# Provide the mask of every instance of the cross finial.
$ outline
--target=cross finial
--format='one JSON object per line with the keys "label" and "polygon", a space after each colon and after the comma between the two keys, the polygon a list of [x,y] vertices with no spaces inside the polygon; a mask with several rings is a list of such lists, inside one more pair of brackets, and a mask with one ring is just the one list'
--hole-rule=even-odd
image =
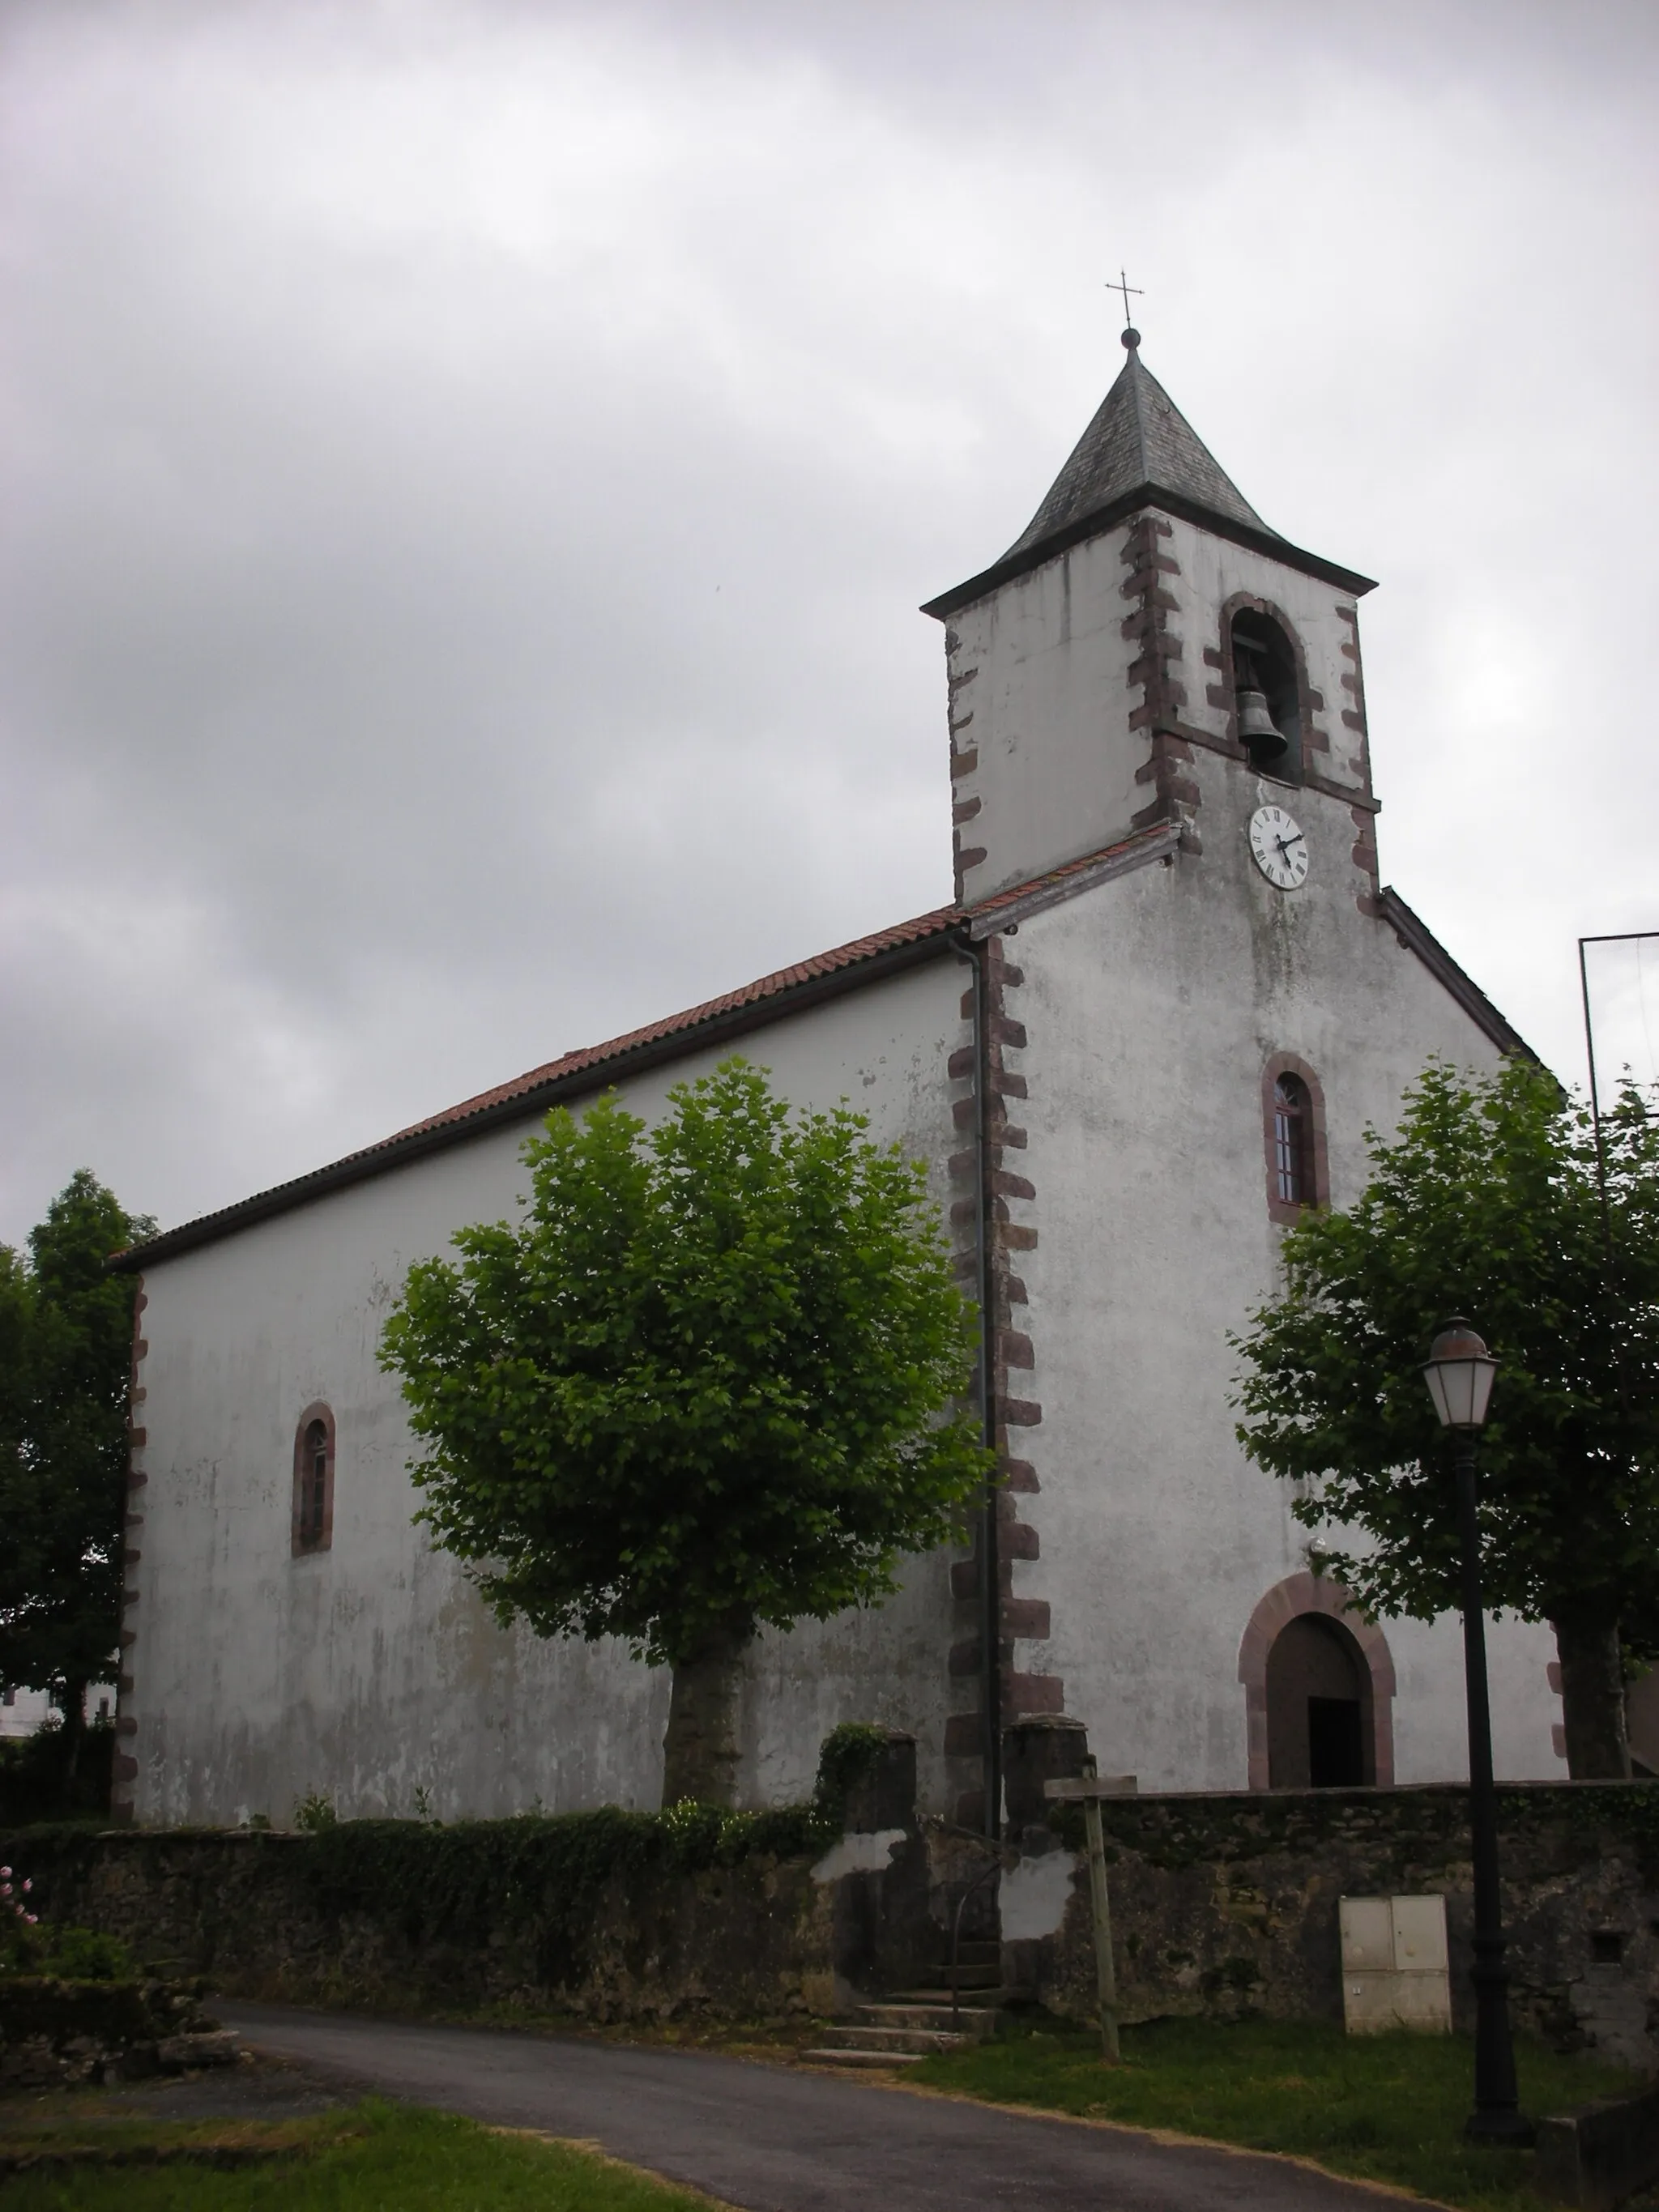
{"label": "cross finial", "polygon": [[1123,298],[1125,325],[1123,341],[1126,346],[1132,348],[1139,344],[1139,333],[1133,329],[1129,306],[1129,297],[1132,293],[1136,296],[1144,296],[1143,288],[1129,287],[1127,283],[1126,272],[1121,268],[1119,280],[1115,284],[1108,279],[1104,288],[1120,292]]}

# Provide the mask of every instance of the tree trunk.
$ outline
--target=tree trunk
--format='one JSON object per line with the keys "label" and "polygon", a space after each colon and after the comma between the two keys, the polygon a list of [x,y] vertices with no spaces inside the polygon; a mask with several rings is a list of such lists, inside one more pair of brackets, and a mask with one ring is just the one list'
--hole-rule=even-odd
{"label": "tree trunk", "polygon": [[1571,1779],[1629,1779],[1632,1772],[1626,1731],[1620,1642],[1617,1623],[1603,1614],[1595,1619],[1585,1616],[1555,1622],[1569,1772]]}
{"label": "tree trunk", "polygon": [[76,1777],[84,1734],[84,1711],[87,1685],[84,1680],[70,1680],[65,1686],[62,1708],[65,1748],[64,1768],[64,1785],[65,1796],[72,1790]]}
{"label": "tree trunk", "polygon": [[738,1733],[743,1659],[753,1631],[746,1626],[713,1632],[699,1648],[674,1666],[669,1717],[664,1741],[665,1762],[661,1803],[665,1808],[687,1799],[728,1808],[735,1805],[739,1747]]}

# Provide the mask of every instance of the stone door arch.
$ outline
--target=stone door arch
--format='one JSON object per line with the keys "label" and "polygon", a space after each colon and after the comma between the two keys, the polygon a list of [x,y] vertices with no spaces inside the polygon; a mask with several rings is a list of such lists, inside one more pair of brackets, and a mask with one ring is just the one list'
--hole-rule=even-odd
{"label": "stone door arch", "polygon": [[[1276,1644],[1292,1623],[1304,1624],[1297,1630],[1297,1668],[1316,1691],[1324,1685],[1322,1671],[1350,1664],[1357,1673],[1363,1735],[1361,1751],[1363,1778],[1382,1788],[1394,1783],[1392,1711],[1396,1677],[1383,1632],[1354,1611],[1350,1595],[1341,1584],[1304,1570],[1273,1586],[1255,1607],[1241,1642],[1237,1674],[1245,1692],[1249,1787],[1254,1790],[1273,1787],[1273,1720],[1269,1696],[1270,1661]],[[1291,1656],[1287,1646],[1273,1671],[1278,1688],[1291,1674],[1284,1662]]]}

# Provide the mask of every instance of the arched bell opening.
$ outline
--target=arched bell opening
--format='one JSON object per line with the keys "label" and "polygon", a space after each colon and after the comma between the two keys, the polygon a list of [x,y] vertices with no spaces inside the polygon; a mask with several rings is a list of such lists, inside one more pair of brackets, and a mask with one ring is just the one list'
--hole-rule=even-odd
{"label": "arched bell opening", "polygon": [[1259,608],[1242,607],[1231,623],[1230,647],[1236,704],[1237,735],[1256,768],[1278,780],[1299,784],[1303,775],[1302,716],[1297,659],[1291,640],[1279,623]]}
{"label": "arched bell opening", "polygon": [[1267,1656],[1268,1786],[1273,1788],[1363,1787],[1376,1781],[1371,1674],[1356,1638],[1341,1621],[1326,1613],[1303,1613],[1289,1621],[1275,1638]]}

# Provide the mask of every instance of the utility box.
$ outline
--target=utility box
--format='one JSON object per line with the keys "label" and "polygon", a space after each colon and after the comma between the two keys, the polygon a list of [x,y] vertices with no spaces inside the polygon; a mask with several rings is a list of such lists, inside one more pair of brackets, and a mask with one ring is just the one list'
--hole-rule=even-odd
{"label": "utility box", "polygon": [[1449,1964],[1443,1895],[1376,1899],[1346,1898],[1339,1901],[1345,2023],[1349,2034],[1376,2033],[1403,2028],[1423,2033],[1449,2034],[1451,2029]]}

